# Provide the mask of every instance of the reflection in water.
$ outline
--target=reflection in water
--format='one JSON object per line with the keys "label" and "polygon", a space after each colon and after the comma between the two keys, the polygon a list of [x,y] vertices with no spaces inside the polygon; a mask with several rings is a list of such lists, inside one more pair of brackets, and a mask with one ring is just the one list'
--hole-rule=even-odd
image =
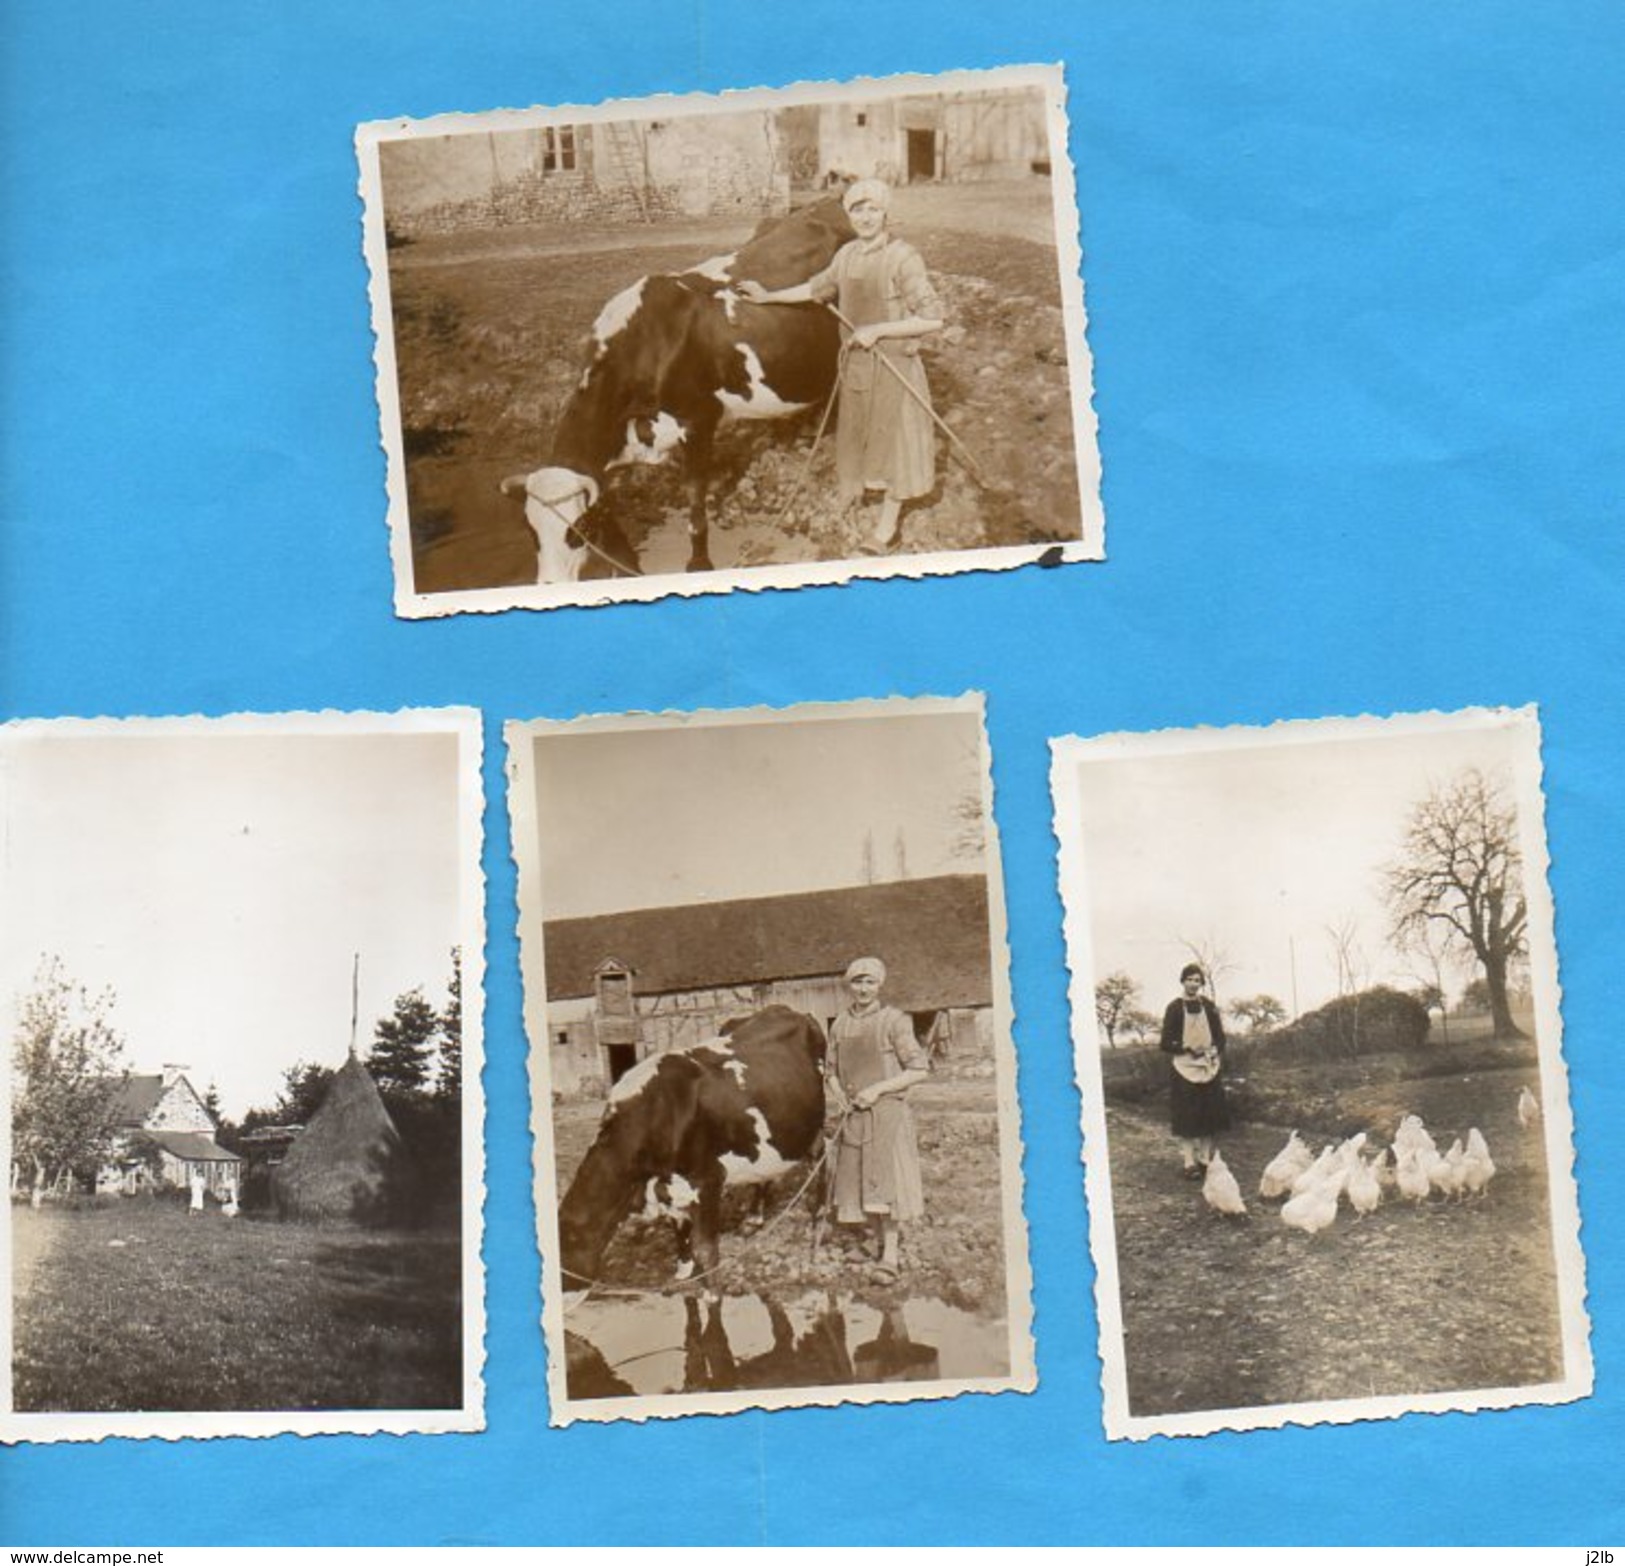
{"label": "reflection in water", "polygon": [[824,1292],[809,1294],[788,1304],[768,1295],[714,1296],[693,1294],[589,1299],[567,1317],[567,1383],[571,1399],[975,1378],[1002,1375],[1008,1370],[1007,1331],[1002,1320],[978,1317],[926,1296],[879,1308]]}

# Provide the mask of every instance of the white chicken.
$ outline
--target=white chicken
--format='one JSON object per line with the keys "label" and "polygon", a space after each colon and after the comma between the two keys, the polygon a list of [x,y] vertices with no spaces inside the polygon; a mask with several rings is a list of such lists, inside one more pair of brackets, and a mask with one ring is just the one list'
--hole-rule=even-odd
{"label": "white chicken", "polygon": [[1324,1181],[1330,1173],[1336,1161],[1336,1149],[1328,1144],[1311,1165],[1294,1178],[1290,1187],[1293,1196],[1301,1195],[1312,1187]]}
{"label": "white chicken", "polygon": [[1540,1116],[1540,1108],[1537,1098],[1526,1084],[1520,1090],[1517,1103],[1517,1115],[1520,1127],[1526,1130],[1538,1121]]}
{"label": "white chicken", "polygon": [[1335,1220],[1342,1181],[1339,1173],[1313,1183],[1287,1201],[1280,1212],[1283,1222],[1312,1236],[1329,1227]]}
{"label": "white chicken", "polygon": [[1428,1172],[1423,1166],[1420,1153],[1408,1151],[1397,1156],[1395,1174],[1396,1185],[1401,1195],[1414,1203],[1419,1204],[1427,1198],[1431,1187]]}
{"label": "white chicken", "polygon": [[1441,1157],[1437,1155],[1426,1163],[1426,1169],[1431,1188],[1443,1196],[1458,1199],[1462,1193],[1464,1181],[1463,1164],[1466,1156],[1461,1139],[1457,1137],[1453,1142],[1448,1152]]}
{"label": "white chicken", "polygon": [[1438,1154],[1437,1146],[1418,1115],[1411,1114],[1403,1118],[1395,1134],[1393,1144],[1396,1157],[1411,1153],[1416,1154],[1419,1162],[1425,1165]]}
{"label": "white chicken", "polygon": [[1382,1203],[1382,1190],[1375,1166],[1362,1158],[1357,1158],[1353,1169],[1348,1173],[1347,1192],[1351,1206],[1362,1216],[1368,1215],[1376,1210]]}
{"label": "white chicken", "polygon": [[1336,1156],[1339,1165],[1346,1172],[1352,1171],[1354,1165],[1360,1158],[1364,1147],[1368,1140],[1367,1132],[1361,1131],[1349,1137],[1338,1147]]}
{"label": "white chicken", "polygon": [[1467,1193],[1476,1196],[1482,1195],[1496,1169],[1485,1140],[1478,1128],[1474,1127],[1469,1131],[1461,1170],[1463,1185]]}
{"label": "white chicken", "polygon": [[1227,1216],[1245,1216],[1247,1211],[1238,1182],[1226,1164],[1221,1153],[1215,1151],[1208,1164],[1202,1187],[1202,1195],[1207,1204],[1216,1211]]}
{"label": "white chicken", "polygon": [[1260,1178],[1259,1195],[1265,1199],[1277,1199],[1287,1196],[1291,1190],[1292,1182],[1313,1164],[1313,1156],[1294,1129],[1287,1143],[1265,1168]]}

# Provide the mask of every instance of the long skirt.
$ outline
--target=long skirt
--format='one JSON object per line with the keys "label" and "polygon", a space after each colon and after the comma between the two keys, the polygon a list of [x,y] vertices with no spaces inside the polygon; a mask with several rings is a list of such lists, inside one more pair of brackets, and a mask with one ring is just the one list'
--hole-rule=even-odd
{"label": "long skirt", "polygon": [[923,1191],[913,1118],[906,1101],[894,1095],[882,1098],[869,1111],[854,1111],[845,1123],[836,1157],[834,1191],[837,1221],[857,1224],[870,1215],[887,1215],[899,1221],[918,1219],[924,1212]]}
{"label": "long skirt", "polygon": [[1212,1136],[1229,1128],[1230,1122],[1222,1075],[1207,1083],[1192,1083],[1170,1067],[1170,1117],[1172,1134],[1177,1137],[1191,1138]]}
{"label": "long skirt", "polygon": [[929,388],[919,356],[893,353],[886,357],[927,404],[924,408],[910,396],[895,374],[879,361],[881,351],[852,351],[847,358],[842,378],[836,449],[838,487],[843,500],[855,500],[865,488],[885,488],[894,499],[910,500],[930,493],[935,483],[935,429],[926,407],[930,407]]}

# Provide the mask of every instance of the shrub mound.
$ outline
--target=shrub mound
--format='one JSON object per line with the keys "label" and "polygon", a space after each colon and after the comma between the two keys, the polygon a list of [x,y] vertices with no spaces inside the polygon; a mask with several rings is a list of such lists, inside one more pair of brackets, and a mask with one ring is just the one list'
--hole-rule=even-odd
{"label": "shrub mound", "polygon": [[1336,999],[1271,1034],[1264,1046],[1270,1056],[1282,1058],[1324,1058],[1330,1056],[1350,1056],[1416,1049],[1427,1043],[1431,1020],[1425,1007],[1413,997],[1383,985]]}

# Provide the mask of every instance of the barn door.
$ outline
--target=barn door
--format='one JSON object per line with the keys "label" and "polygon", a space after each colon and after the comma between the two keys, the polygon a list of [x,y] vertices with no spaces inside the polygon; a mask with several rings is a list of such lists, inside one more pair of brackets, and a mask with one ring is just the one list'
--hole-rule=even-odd
{"label": "barn door", "polygon": [[907,130],[907,182],[930,181],[936,177],[936,134],[933,129],[912,129]]}

